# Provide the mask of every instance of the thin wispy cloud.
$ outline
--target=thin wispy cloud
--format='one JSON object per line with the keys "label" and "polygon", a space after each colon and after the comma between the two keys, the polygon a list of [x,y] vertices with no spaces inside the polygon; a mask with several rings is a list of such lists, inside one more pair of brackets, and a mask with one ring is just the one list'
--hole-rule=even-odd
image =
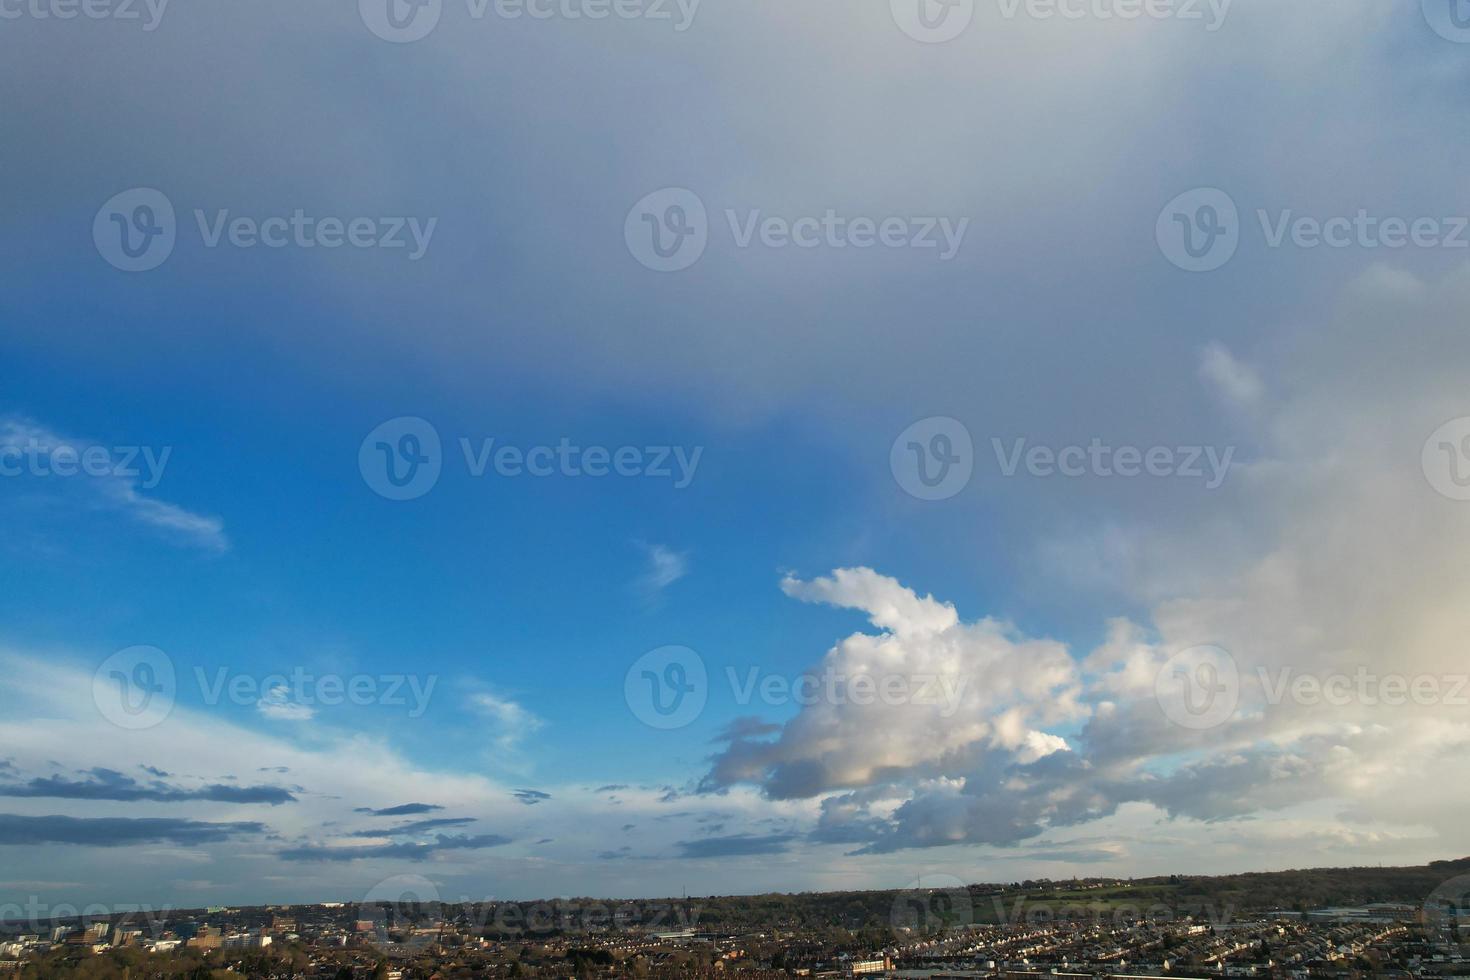
{"label": "thin wispy cloud", "polygon": [[507,751],[516,749],[524,739],[540,730],[545,724],[542,719],[512,699],[488,692],[479,692],[470,697],[471,708],[490,723],[492,740],[497,748]]}
{"label": "thin wispy cloud", "polygon": [[463,835],[453,836],[437,835],[433,841],[420,843],[414,842],[394,843],[381,845],[340,847],[317,845],[309,845],[286,849],[277,855],[283,860],[301,862],[343,862],[375,858],[382,858],[421,861],[441,851],[465,850],[479,850],[503,846],[512,842],[510,838],[489,834],[472,836]]}
{"label": "thin wispy cloud", "polygon": [[690,569],[690,557],[688,552],[679,552],[659,544],[649,544],[640,542],[639,546],[645,555],[645,568],[634,582],[634,589],[644,602],[651,604],[658,602],[667,588],[687,575]]}
{"label": "thin wispy cloud", "polygon": [[44,485],[59,489],[75,485],[87,487],[88,506],[113,511],[176,542],[219,554],[231,547],[220,518],[194,512],[148,495],[161,481],[172,453],[172,447],[107,447],[62,435],[28,418],[12,415],[0,417],[0,458],[7,464],[6,475],[25,480],[33,487]]}
{"label": "thin wispy cloud", "polygon": [[314,718],[314,709],[309,706],[289,701],[290,688],[281,684],[272,688],[256,703],[257,711],[267,719],[282,721],[305,721]]}

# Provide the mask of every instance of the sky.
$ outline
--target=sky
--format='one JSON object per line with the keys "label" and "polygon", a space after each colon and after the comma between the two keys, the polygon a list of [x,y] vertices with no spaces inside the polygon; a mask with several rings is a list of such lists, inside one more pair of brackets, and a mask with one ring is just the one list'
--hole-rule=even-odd
{"label": "sky", "polygon": [[206,4],[0,0],[0,528],[0,903],[36,910],[92,902],[176,907],[357,900],[408,876],[447,900],[900,888],[921,877],[984,881],[1423,862],[1466,855],[1470,496],[1470,191],[1464,180],[1470,18],[1450,0],[1055,0],[814,0],[808,3],[548,0]]}

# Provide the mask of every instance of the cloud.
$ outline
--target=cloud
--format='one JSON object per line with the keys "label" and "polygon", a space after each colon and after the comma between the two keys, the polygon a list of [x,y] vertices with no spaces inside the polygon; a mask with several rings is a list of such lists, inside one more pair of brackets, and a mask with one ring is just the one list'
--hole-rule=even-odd
{"label": "cloud", "polygon": [[294,703],[289,700],[290,688],[284,685],[277,685],[269,690],[257,703],[257,710],[265,717],[272,720],[289,721],[303,721],[313,719],[315,712],[310,706]]}
{"label": "cloud", "polygon": [[486,849],[503,846],[512,842],[510,838],[497,835],[455,836],[437,835],[433,842],[423,843],[408,842],[361,847],[343,847],[312,845],[290,848],[278,853],[280,859],[296,862],[342,862],[369,859],[393,859],[422,861],[439,852],[449,851]]}
{"label": "cloud", "polygon": [[1246,409],[1255,409],[1264,398],[1265,385],[1255,370],[1239,361],[1220,343],[1211,343],[1202,351],[1199,371],[1201,377],[1212,385],[1220,396],[1231,406]]}
{"label": "cloud", "polygon": [[681,857],[688,859],[735,857],[783,853],[798,836],[791,834],[756,836],[744,834],[678,842]]}
{"label": "cloud", "polygon": [[544,725],[544,721],[513,700],[486,691],[471,695],[470,702],[472,709],[491,722],[493,730],[492,737],[497,748],[506,752],[514,751],[522,740],[540,730]]}
{"label": "cloud", "polygon": [[751,716],[743,716],[733,720],[709,740],[713,742],[730,742],[753,738],[761,738],[778,733],[783,729],[779,724],[768,723],[757,717]]}
{"label": "cloud", "polygon": [[223,842],[240,836],[261,834],[266,830],[263,824],[252,822],[208,823],[192,820],[168,818],[80,818],[60,815],[36,816],[0,814],[0,846],[36,846],[46,844],[59,844],[108,847],[154,843],[164,843],[189,847]]}
{"label": "cloud", "polygon": [[363,808],[358,808],[353,812],[368,814],[375,816],[397,816],[414,815],[445,810],[443,806],[439,805],[419,803],[410,803],[381,809]]}
{"label": "cloud", "polygon": [[539,803],[552,798],[550,794],[540,791],[528,789],[523,789],[515,792],[513,796],[525,805],[535,805]]}
{"label": "cloud", "polygon": [[[11,415],[0,417],[0,460],[30,477],[32,487],[43,483],[60,493],[73,486],[85,487],[90,506],[115,511],[174,540],[213,552],[227,552],[230,545],[220,518],[200,515],[140,493],[140,485],[151,490],[162,477],[172,449],[147,448],[121,451],[67,438],[29,419]],[[105,453],[105,464],[86,463],[89,458],[100,460]],[[63,475],[75,469],[75,475]]]}
{"label": "cloud", "polygon": [[27,798],[55,798],[81,800],[176,802],[203,801],[249,804],[268,804],[273,806],[296,801],[296,797],[286,789],[269,786],[234,786],[222,784],[211,784],[193,790],[165,784],[161,780],[146,784],[107,768],[94,768],[85,772],[92,778],[85,780],[72,780],[62,776],[38,777],[19,784],[0,784],[0,797]]}
{"label": "cloud", "polygon": [[634,582],[635,588],[646,602],[655,602],[669,586],[686,576],[689,571],[689,553],[675,551],[663,545],[640,543],[646,559],[646,568]]}
{"label": "cloud", "polygon": [[371,838],[421,834],[430,830],[469,825],[476,822],[476,818],[436,818],[406,823],[389,828],[369,829],[357,831],[349,836]]}
{"label": "cloud", "polygon": [[1087,712],[1078,702],[1082,679],[1064,647],[1054,641],[1024,638],[1004,623],[989,619],[962,624],[953,606],[923,596],[868,568],[839,569],[830,576],[806,582],[787,576],[781,588],[794,598],[863,610],[881,633],[856,633],[829,650],[822,662],[806,674],[815,695],[772,741],[755,741],[754,733],[766,730],[743,720],[726,729],[730,744],[717,755],[700,788],[713,791],[740,782],[756,782],[772,799],[807,798],[835,790],[863,788],[886,780],[890,774],[938,776],[957,755],[992,752],[1021,757],[1043,745],[1054,751],[1066,743],[1042,737],[1035,726],[1079,719]]}

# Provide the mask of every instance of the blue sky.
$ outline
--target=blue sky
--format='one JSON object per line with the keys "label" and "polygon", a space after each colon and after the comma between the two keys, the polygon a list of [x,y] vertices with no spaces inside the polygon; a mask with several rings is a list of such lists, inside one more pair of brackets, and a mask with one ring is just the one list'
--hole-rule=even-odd
{"label": "blue sky", "polygon": [[[1267,675],[1365,669],[1457,683],[1467,511],[1432,467],[1442,423],[1464,417],[1466,263],[1454,216],[1465,214],[1463,92],[1470,53],[1431,2],[1233,2],[1216,30],[1183,18],[1043,18],[982,0],[954,40],[925,44],[887,3],[702,4],[685,31],[657,19],[506,19],[445,0],[437,28],[411,44],[379,39],[351,3],[312,9],[269,0],[233,10],[165,6],[157,25],[38,17],[31,6],[0,22],[0,71],[7,88],[0,184],[0,446],[167,452],[160,479],[25,472],[0,477],[0,706],[0,901],[206,903],[355,899],[394,874],[423,874],[448,898],[901,886],[936,870],[978,880],[1426,860],[1463,854],[1464,707],[1448,694],[1430,705],[1272,703]],[[691,478],[471,475],[459,444],[679,448]],[[728,678],[751,672],[786,683],[820,670],[961,682],[957,705],[738,702]],[[209,246],[221,216],[261,223],[299,211],[317,219],[434,222],[420,249]],[[169,716],[144,729],[119,728],[99,704],[92,677],[111,656],[141,646],[160,650],[178,678]],[[416,500],[385,499],[358,458],[369,433],[400,418],[426,419],[441,440],[439,480]],[[304,704],[291,692],[212,700],[196,679],[224,672],[258,686],[275,674],[415,680],[427,704]],[[707,669],[703,711],[674,731],[649,726],[624,684],[645,653],[687,647]],[[1183,271],[1160,209],[1200,188],[1221,188],[1237,208],[1238,250],[1215,272]],[[1054,453],[1095,444],[1228,462],[1219,479],[1006,468],[1017,441]],[[706,209],[705,250],[687,269],[653,272],[624,230],[642,227],[635,204],[674,187]],[[1205,729],[1174,723],[1155,681],[1204,645],[1229,651],[1240,706]],[[895,439],[950,418],[969,436],[971,477],[944,500],[919,499]],[[895,247],[741,245],[750,220],[819,221],[828,213],[905,229]],[[95,229],[133,220],[138,187],[160,192],[174,211],[175,246],[156,268],[129,273]],[[1316,246],[1293,222],[1358,215],[1434,223],[1435,244]],[[966,228],[955,255],[910,245],[931,219]],[[433,827],[357,812],[420,803]]]}

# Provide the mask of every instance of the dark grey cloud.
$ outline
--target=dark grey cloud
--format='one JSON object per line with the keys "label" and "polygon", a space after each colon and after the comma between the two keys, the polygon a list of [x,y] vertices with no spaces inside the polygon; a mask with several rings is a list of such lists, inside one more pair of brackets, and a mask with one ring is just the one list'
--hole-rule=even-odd
{"label": "dark grey cloud", "polygon": [[94,768],[83,773],[89,778],[82,780],[70,779],[64,776],[38,777],[23,783],[0,784],[0,797],[122,801],[177,802],[200,801],[277,805],[296,801],[296,797],[286,789],[272,786],[235,786],[219,783],[188,789],[157,780],[145,783],[110,769]]}
{"label": "dark grey cloud", "polygon": [[281,851],[278,855],[283,860],[297,862],[342,862],[366,859],[400,859],[421,861],[440,851],[488,849],[511,843],[511,839],[500,835],[453,836],[437,835],[433,842],[419,843],[408,842],[364,847],[330,847],[318,845],[306,845]]}
{"label": "dark grey cloud", "polygon": [[782,725],[766,722],[755,716],[742,716],[733,720],[711,739],[712,742],[729,742],[749,738],[759,738],[779,734],[782,730]]}
{"label": "dark grey cloud", "polygon": [[356,808],[354,812],[378,816],[403,816],[420,814],[444,810],[444,806],[420,803],[411,803],[380,809],[376,809],[364,807]]}
{"label": "dark grey cloud", "polygon": [[513,793],[513,796],[525,805],[535,805],[541,802],[552,798],[550,794],[540,791],[529,789],[522,789]]}
{"label": "dark grey cloud", "polygon": [[681,858],[709,858],[735,856],[745,856],[783,853],[798,836],[794,834],[777,834],[764,836],[737,835],[678,842]]}
{"label": "dark grey cloud", "polygon": [[150,843],[166,843],[183,846],[193,846],[223,842],[239,836],[264,833],[265,825],[255,822],[211,823],[175,818],[79,818],[59,815],[45,816],[25,816],[0,813],[0,846],[32,846],[46,844],[67,844],[100,847],[111,847]]}
{"label": "dark grey cloud", "polygon": [[599,793],[608,792],[614,792],[627,789],[629,785],[625,784],[609,784],[598,787],[595,791]]}
{"label": "dark grey cloud", "polygon": [[168,778],[173,775],[169,772],[152,766],[144,765],[138,767],[145,772],[158,778]]}
{"label": "dark grey cloud", "polygon": [[476,822],[476,818],[466,817],[464,818],[439,818],[410,822],[389,828],[367,829],[354,832],[351,836],[366,838],[424,833],[431,830],[468,825]]}

